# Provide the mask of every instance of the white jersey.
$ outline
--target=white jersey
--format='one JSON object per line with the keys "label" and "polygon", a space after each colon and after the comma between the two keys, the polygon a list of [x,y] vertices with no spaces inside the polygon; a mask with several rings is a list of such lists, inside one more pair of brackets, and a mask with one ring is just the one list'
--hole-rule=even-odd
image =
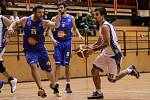
{"label": "white jersey", "polygon": [[[101,54],[105,55],[106,56],[115,56],[115,54],[118,54],[116,53],[121,52],[121,50],[120,45],[119,45],[117,36],[114,28],[111,24],[106,21],[102,24],[104,25],[108,25],[110,29],[110,46],[107,47],[102,50]],[[101,31],[102,26],[101,26],[99,31],[99,35],[102,36]]]}
{"label": "white jersey", "polygon": [[4,39],[5,27],[3,23],[2,16],[1,14],[0,17],[0,48],[3,48],[4,46]]}
{"label": "white jersey", "polygon": [[10,18],[8,18],[12,21],[10,22],[18,21],[19,19],[19,17],[18,16],[14,17],[15,16],[10,16]]}

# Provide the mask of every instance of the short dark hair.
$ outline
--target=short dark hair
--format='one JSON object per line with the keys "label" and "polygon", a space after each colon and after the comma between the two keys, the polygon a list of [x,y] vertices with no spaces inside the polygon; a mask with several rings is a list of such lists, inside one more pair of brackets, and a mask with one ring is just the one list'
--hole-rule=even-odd
{"label": "short dark hair", "polygon": [[67,6],[68,6],[66,2],[62,1],[64,2],[59,2],[57,3],[57,7],[61,5],[63,5],[65,9]]}
{"label": "short dark hair", "polygon": [[106,16],[107,14],[107,12],[105,8],[103,7],[99,8],[96,8],[95,11],[99,11],[99,12],[103,17],[103,15]]}
{"label": "short dark hair", "polygon": [[33,12],[36,12],[37,9],[44,9],[44,7],[40,5],[33,7]]}

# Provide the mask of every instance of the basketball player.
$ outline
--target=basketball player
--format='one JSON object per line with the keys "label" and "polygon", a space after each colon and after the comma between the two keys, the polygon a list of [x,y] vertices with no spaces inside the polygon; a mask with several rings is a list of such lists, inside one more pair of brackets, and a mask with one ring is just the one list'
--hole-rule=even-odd
{"label": "basketball player", "polygon": [[7,17],[0,15],[0,73],[2,73],[7,79],[8,77],[8,81],[11,87],[11,93],[14,93],[16,89],[17,79],[12,77],[8,72],[6,68],[4,67],[3,62],[3,58],[2,57],[5,51],[5,45],[6,45],[8,41],[6,40],[8,40],[6,36],[5,38],[6,34],[5,36],[6,29],[11,23],[11,22]]}
{"label": "basketball player", "polygon": [[[57,5],[59,13],[60,11],[62,16],[62,17],[60,21],[60,24],[59,28],[54,29],[53,32],[54,39],[57,41],[57,46],[54,47],[54,57],[56,66],[55,75],[58,88],[59,86],[58,80],[60,72],[60,68],[61,66],[65,66],[65,71],[67,83],[66,82],[66,87],[65,89],[67,93],[72,93],[72,91],[70,85],[70,68],[69,63],[70,65],[71,52],[72,36],[72,29],[73,27],[73,32],[77,34],[79,37],[79,38],[83,40],[83,38],[79,32],[76,26],[75,22],[75,18],[72,16],[68,14],[67,13],[67,4],[64,2],[59,2]],[[55,20],[55,16],[54,18],[53,16],[52,21]]]}
{"label": "basketball player", "polygon": [[3,84],[4,82],[1,80],[0,81],[0,94],[3,86]]}
{"label": "basketball player", "polygon": [[137,79],[140,77],[139,74],[136,69],[134,65],[128,65],[130,66],[126,69],[122,71],[120,71],[120,65],[122,56],[120,47],[118,43],[118,39],[117,38],[116,33],[112,25],[105,20],[105,16],[107,15],[106,9],[104,8],[98,8],[96,9],[95,10],[95,17],[100,26],[99,27],[99,37],[97,42],[91,46],[91,48],[87,53],[87,54],[91,54],[96,51],[101,50],[102,50],[99,56],[97,56],[97,57],[93,63],[93,67],[91,71],[92,76],[93,80],[96,90],[97,91],[93,92],[92,96],[88,97],[88,99],[99,99],[103,98],[103,94],[101,90],[101,82],[99,72],[103,72],[106,68],[107,69],[107,73],[108,79],[110,82],[114,83],[120,79],[127,75],[132,75],[136,77]]}
{"label": "basketball player", "polygon": [[57,27],[59,26],[59,22],[61,17],[61,14],[58,14],[56,18],[56,22],[53,22],[46,20],[43,19],[44,10],[43,6],[38,5],[33,8],[33,13],[32,15],[28,17],[24,17],[22,18],[18,21],[12,23],[8,30],[11,34],[14,30],[14,29],[20,26],[23,26],[24,35],[23,38],[23,44],[25,56],[28,64],[30,65],[31,71],[32,76],[36,83],[39,90],[38,92],[38,96],[45,97],[46,97],[46,94],[41,83],[41,79],[39,74],[37,70],[38,66],[39,67],[44,71],[46,72],[48,77],[51,82],[50,86],[54,91],[54,92],[57,96],[61,96],[59,94],[59,92],[55,85],[55,81],[52,73],[52,69],[50,64],[50,60],[49,59],[48,54],[45,47],[44,46],[45,38],[44,36],[45,32],[49,31],[50,27]]}

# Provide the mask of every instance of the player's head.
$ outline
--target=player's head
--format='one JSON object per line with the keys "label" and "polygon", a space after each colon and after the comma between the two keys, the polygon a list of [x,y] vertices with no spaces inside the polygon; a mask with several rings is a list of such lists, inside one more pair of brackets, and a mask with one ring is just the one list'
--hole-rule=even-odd
{"label": "player's head", "polygon": [[60,2],[57,4],[58,10],[59,12],[63,14],[67,9],[67,4],[64,2]]}
{"label": "player's head", "polygon": [[107,13],[106,9],[102,7],[103,8],[96,8],[95,11],[95,16],[94,16],[97,21],[103,21],[104,20],[106,15],[107,15]]}
{"label": "player's head", "polygon": [[33,7],[33,13],[36,18],[39,19],[43,18],[44,12],[44,7],[40,5]]}

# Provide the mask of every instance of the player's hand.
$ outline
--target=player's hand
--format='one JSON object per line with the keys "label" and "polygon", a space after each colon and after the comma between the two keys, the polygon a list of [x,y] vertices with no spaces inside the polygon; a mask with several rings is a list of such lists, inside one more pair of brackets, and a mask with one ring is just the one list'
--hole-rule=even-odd
{"label": "player's hand", "polygon": [[56,40],[53,40],[53,45],[56,46],[60,43]]}
{"label": "player's hand", "polygon": [[60,11],[58,12],[58,16],[60,16],[61,18],[62,15]]}
{"label": "player's hand", "polygon": [[14,30],[11,28],[9,28],[7,32],[5,34],[6,38],[7,37],[14,35]]}
{"label": "player's hand", "polygon": [[80,35],[79,34],[79,38],[84,42],[84,37]]}
{"label": "player's hand", "polygon": [[94,52],[91,48],[89,49],[88,50],[85,55],[90,55]]}

